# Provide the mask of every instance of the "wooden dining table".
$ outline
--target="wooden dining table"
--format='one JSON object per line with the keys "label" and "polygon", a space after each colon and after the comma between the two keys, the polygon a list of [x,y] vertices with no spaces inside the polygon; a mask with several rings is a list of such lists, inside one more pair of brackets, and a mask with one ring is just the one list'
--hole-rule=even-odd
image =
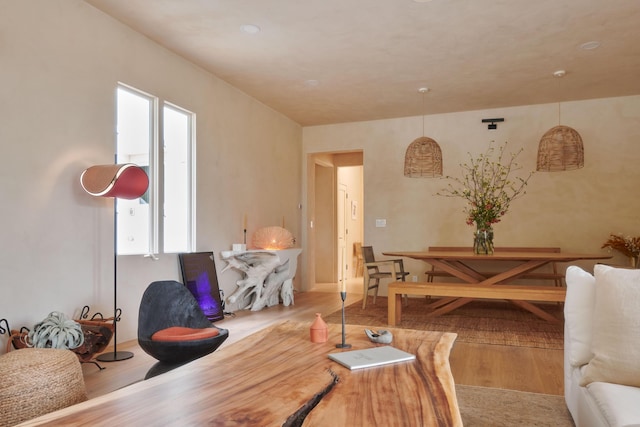
{"label": "wooden dining table", "polygon": [[[436,268],[449,274],[458,280],[451,283],[433,283],[428,286],[440,286],[452,288],[452,296],[433,302],[429,308],[437,311],[437,315],[444,314],[462,306],[476,299],[472,297],[460,297],[456,285],[467,285],[464,289],[468,289],[471,284],[475,295],[481,295],[486,290],[486,298],[499,298],[500,292],[493,288],[487,289],[495,286],[510,285],[516,280],[550,263],[564,263],[582,260],[593,260],[610,259],[612,255],[582,253],[523,250],[496,251],[492,254],[476,254],[471,250],[431,250],[422,252],[404,251],[393,251],[383,252],[383,255],[393,257],[405,257],[426,262]],[[512,298],[506,298],[522,308],[548,320],[554,320],[549,315],[531,302]],[[492,262],[501,266],[498,271],[488,272],[479,267]],[[549,285],[541,284],[534,284],[526,287],[535,293],[536,288],[542,291],[549,289]],[[519,290],[515,285],[508,288]]]}

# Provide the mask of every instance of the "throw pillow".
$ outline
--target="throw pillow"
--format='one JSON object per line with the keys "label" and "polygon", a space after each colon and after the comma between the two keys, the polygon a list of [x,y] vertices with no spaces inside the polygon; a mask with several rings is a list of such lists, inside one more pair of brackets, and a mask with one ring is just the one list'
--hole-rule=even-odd
{"label": "throw pillow", "polygon": [[581,381],[582,386],[598,381],[640,387],[640,318],[640,270],[616,268],[597,264],[594,269],[596,293],[593,323],[592,351],[594,355],[593,359],[585,366],[584,375]]}
{"label": "throw pillow", "polygon": [[565,327],[566,333],[564,338],[569,340],[566,344],[570,363],[573,367],[581,366],[589,362],[593,356],[591,349],[592,342],[593,316],[595,301],[595,279],[593,275],[577,266],[569,266],[566,271],[565,279],[567,288],[566,297],[564,308],[565,318]]}

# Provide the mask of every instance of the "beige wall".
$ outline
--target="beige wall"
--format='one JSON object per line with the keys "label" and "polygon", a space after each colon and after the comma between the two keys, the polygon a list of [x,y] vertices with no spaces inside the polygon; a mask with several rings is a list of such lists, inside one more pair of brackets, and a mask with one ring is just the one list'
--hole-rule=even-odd
{"label": "beige wall", "polygon": [[[301,127],[217,78],[163,48],[79,0],[0,0],[3,22],[0,32],[0,134],[4,163],[0,171],[2,240],[0,267],[2,286],[0,317],[8,319],[11,327],[31,326],[55,309],[71,316],[85,304],[108,315],[113,311],[113,201],[93,199],[84,193],[79,184],[80,172],[90,165],[113,162],[114,154],[116,84],[121,81],[197,113],[197,250],[219,252],[242,240],[242,217],[247,213],[249,238],[260,226],[280,225],[284,216],[287,228],[300,240],[301,167]],[[160,254],[157,262],[141,256],[118,257],[118,299],[124,315],[118,329],[119,342],[136,337],[138,307],[142,292],[152,280],[180,279],[177,256]],[[216,259],[221,286],[229,295],[240,275],[232,271],[221,273],[224,263]],[[1,336],[0,348],[4,348],[5,336]]]}
{"label": "beige wall", "polygon": [[[559,246],[565,251],[607,253],[599,248],[611,232],[640,235],[640,200],[637,189],[640,179],[640,151],[637,146],[640,139],[640,96],[562,103],[562,124],[576,128],[583,138],[585,150],[585,167],[579,170],[553,173],[536,173],[531,179],[525,196],[513,203],[511,210],[495,228],[495,244],[505,246]],[[445,179],[413,179],[403,177],[403,165],[406,148],[416,138],[422,135],[422,116],[396,119],[310,127],[303,129],[303,156],[337,150],[364,150],[364,243],[373,246],[378,256],[385,250],[424,250],[431,245],[471,245],[473,229],[465,224],[464,200],[435,196],[446,183]],[[519,159],[525,170],[535,170],[538,142],[545,131],[558,124],[558,104],[548,104],[425,116],[425,133],[436,140],[442,148],[445,175],[460,175],[459,164],[468,159],[467,152],[477,154],[484,151],[492,139],[498,145],[508,140],[511,151],[524,149]],[[488,131],[481,118],[505,117],[505,122],[498,125],[497,131]],[[408,270],[421,277],[426,265],[408,260]],[[375,228],[375,219],[387,219],[387,228]],[[303,211],[303,221],[308,227],[308,213]],[[623,259],[616,255],[615,262],[624,263]]]}
{"label": "beige wall", "polygon": [[[85,304],[108,315],[112,311],[113,285],[112,244],[112,201],[92,199],[82,192],[78,181],[81,171],[89,166],[113,161],[115,122],[115,86],[120,81],[146,91],[197,113],[197,250],[222,251],[242,238],[242,218],[247,213],[249,238],[259,227],[281,224],[282,217],[303,248],[296,288],[306,288],[316,273],[307,260],[313,256],[313,237],[309,227],[313,178],[307,176],[313,153],[356,151],[364,152],[363,243],[373,245],[377,252],[395,249],[423,249],[432,244],[470,244],[471,229],[463,223],[462,201],[433,196],[444,184],[441,180],[409,179],[402,176],[404,152],[409,143],[422,134],[422,117],[303,128],[79,0],[0,0],[0,9],[6,18],[0,31],[0,137],[4,161],[0,176],[3,200],[0,263],[2,290],[0,316],[9,320],[11,327],[31,326],[55,309],[72,315]],[[585,141],[586,167],[579,171],[534,175],[525,198],[515,202],[512,210],[496,228],[496,242],[500,245],[559,245],[565,250],[597,252],[610,231],[638,235],[639,185],[640,96],[564,103],[562,123],[578,129]],[[534,167],[538,139],[557,122],[557,105],[530,106],[429,116],[425,118],[426,135],[437,139],[443,150],[446,174],[455,174],[467,151],[480,152],[491,139],[525,149],[522,159],[528,169]],[[157,262],[137,255],[118,258],[119,305],[123,310],[118,341],[135,338],[138,306],[142,292],[152,280],[179,279],[177,256],[162,254]],[[221,287],[228,293],[234,289],[238,273],[221,271],[224,263],[217,261]],[[488,132],[480,119],[495,116],[506,118],[495,133]],[[374,228],[375,218],[387,218],[387,228]],[[409,265],[412,274],[425,268],[419,264]]]}

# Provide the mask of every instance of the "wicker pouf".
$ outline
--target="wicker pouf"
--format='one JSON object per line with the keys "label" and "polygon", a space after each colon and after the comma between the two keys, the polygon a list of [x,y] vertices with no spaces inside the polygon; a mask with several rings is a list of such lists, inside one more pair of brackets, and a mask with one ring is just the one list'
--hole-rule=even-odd
{"label": "wicker pouf", "polygon": [[8,353],[0,356],[0,426],[11,426],[36,417],[86,400],[87,398],[81,366],[77,357],[72,351],[66,350],[26,348]]}

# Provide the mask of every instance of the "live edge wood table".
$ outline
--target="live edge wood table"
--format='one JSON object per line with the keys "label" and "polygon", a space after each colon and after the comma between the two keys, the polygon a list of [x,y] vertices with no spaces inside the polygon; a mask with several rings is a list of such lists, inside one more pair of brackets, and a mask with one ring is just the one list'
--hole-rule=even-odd
{"label": "live edge wood table", "polygon": [[[509,283],[551,262],[571,262],[579,260],[595,260],[612,258],[608,255],[534,251],[522,252],[495,252],[490,255],[481,255],[468,251],[443,251],[403,252],[383,252],[384,255],[394,257],[406,257],[427,262],[438,269],[450,274],[461,281],[456,283],[446,282],[428,282],[424,283],[396,282],[389,284],[388,323],[393,326],[400,322],[402,309],[401,294],[439,296],[444,297],[428,305],[428,316],[442,315],[458,308],[478,298],[491,299],[504,299],[546,320],[555,322],[559,320],[530,301],[549,301],[564,302],[566,288],[543,285],[514,285]],[[488,273],[472,268],[469,262],[494,262],[497,261],[511,261],[501,272]]]}
{"label": "live edge wood table", "polygon": [[[329,341],[321,344],[310,343],[308,323],[286,322],[266,329],[170,372],[30,421],[23,425],[46,425],[181,426],[297,426],[462,426],[448,356],[457,334],[399,329],[390,329],[394,335],[393,346],[416,355],[417,360],[352,371],[328,359],[327,353],[339,351],[334,344],[342,342],[341,325],[329,325]],[[367,339],[362,326],[346,326],[346,340],[354,350],[378,346]],[[303,421],[299,415],[305,409],[311,409],[316,400],[317,404]]]}

